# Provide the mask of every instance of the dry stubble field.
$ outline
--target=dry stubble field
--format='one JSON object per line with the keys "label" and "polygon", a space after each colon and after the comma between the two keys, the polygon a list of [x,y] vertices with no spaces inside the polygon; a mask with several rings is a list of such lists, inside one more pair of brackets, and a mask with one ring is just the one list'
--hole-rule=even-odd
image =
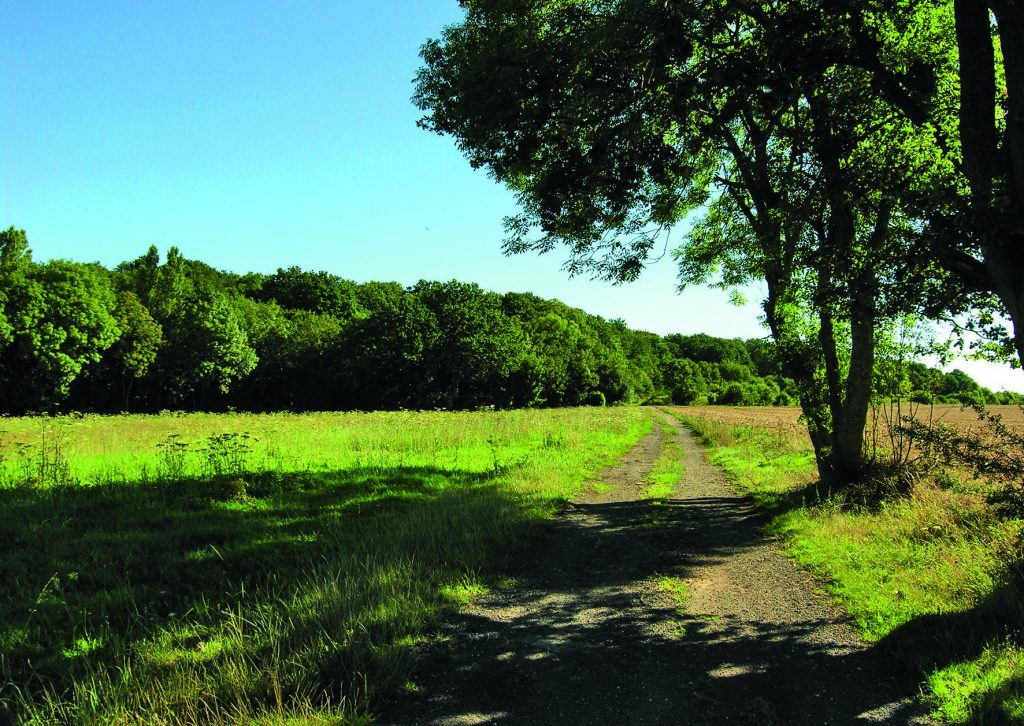
{"label": "dry stubble field", "polygon": [[[704,420],[719,422],[728,426],[749,425],[770,430],[786,436],[807,438],[806,426],[799,421],[800,407],[740,407],[718,406],[688,406],[681,410],[694,417]],[[904,403],[899,409],[886,407],[877,411],[880,430],[887,421],[898,420],[904,416],[912,416],[923,421],[940,422],[960,430],[978,430],[982,428],[977,415],[972,409],[953,404],[938,404],[932,407],[925,405]],[[1004,423],[1013,430],[1024,431],[1024,408],[1008,405],[995,405],[986,407],[989,412],[1001,415]],[[869,427],[873,421],[869,414]]]}

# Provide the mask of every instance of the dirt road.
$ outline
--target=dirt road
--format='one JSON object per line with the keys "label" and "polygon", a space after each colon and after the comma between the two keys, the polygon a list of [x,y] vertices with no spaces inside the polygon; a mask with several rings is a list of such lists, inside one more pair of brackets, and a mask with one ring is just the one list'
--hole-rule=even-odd
{"label": "dirt road", "polygon": [[378,722],[402,724],[824,724],[917,723],[911,703],[918,684],[891,668],[884,655],[862,643],[842,612],[821,595],[812,579],[779,553],[778,544],[762,535],[763,516],[737,494],[719,470],[710,465],[687,429],[658,412],[685,450],[686,474],[672,498],[657,506],[642,498],[643,483],[667,436],[659,426],[598,481],[606,486],[594,487],[558,517],[516,566],[510,586],[495,591],[451,619],[417,676],[415,689],[381,708]]}

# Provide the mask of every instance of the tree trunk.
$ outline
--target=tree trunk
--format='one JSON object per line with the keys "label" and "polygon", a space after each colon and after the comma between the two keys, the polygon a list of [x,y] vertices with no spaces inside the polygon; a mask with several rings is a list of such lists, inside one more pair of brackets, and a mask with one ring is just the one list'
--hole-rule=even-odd
{"label": "tree trunk", "polygon": [[991,4],[997,22],[1003,59],[1003,67],[1006,83],[1006,105],[1004,155],[1009,163],[1005,173],[1001,167],[1002,163],[998,159],[993,170],[998,175],[1008,174],[1007,193],[1011,199],[1012,215],[1019,226],[1024,215],[1024,4],[1019,0],[994,0]]}
{"label": "tree trunk", "polygon": [[872,293],[862,290],[855,295],[851,325],[851,357],[841,409],[833,419],[833,443],[829,463],[830,469],[829,478],[833,483],[844,485],[857,481],[864,473],[864,436],[873,383],[875,314]]}
{"label": "tree trunk", "polygon": [[985,261],[996,292],[1006,307],[1013,323],[1015,347],[1020,361],[1024,364],[1024,4],[1019,0],[993,0],[992,7],[996,18],[1003,56],[1006,85],[1006,109],[1004,142],[1002,151],[1004,158],[993,171],[1002,172],[1001,164],[1005,164],[1007,202],[1003,223],[984,247]]}
{"label": "tree trunk", "polygon": [[[815,455],[819,476],[825,481],[830,470],[829,457],[832,447],[832,431],[830,423],[829,407],[821,396],[822,392],[815,376],[817,362],[811,355],[812,349],[795,332],[793,323],[784,311],[787,286],[779,279],[770,274],[766,276],[768,295],[764,305],[766,320],[778,350],[783,374],[794,380],[798,387],[800,405]],[[831,328],[827,334],[832,335]]]}
{"label": "tree trunk", "polygon": [[1009,232],[992,240],[984,247],[986,269],[996,294],[1005,307],[1012,323],[1014,345],[1020,362],[1024,363],[1024,229]]}
{"label": "tree trunk", "polygon": [[991,203],[993,172],[998,160],[998,146],[995,123],[996,103],[995,72],[995,59],[989,19],[989,10],[985,0],[955,0],[954,4],[961,87],[959,126],[964,171],[969,181],[975,204],[987,206]]}
{"label": "tree trunk", "polygon": [[[1019,360],[1024,363],[1024,5],[1018,0],[954,0],[960,68],[961,101],[959,131],[965,172],[971,187],[975,223],[986,227],[980,231],[986,281],[1005,307],[1013,326],[1013,341]],[[1000,146],[996,126],[996,71],[989,10],[990,6],[998,27],[1006,86],[1005,132]]]}

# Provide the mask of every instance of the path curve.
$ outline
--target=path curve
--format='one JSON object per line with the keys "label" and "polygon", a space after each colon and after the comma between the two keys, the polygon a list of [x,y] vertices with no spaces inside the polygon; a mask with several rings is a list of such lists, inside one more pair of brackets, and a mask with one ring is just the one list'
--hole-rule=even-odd
{"label": "path curve", "polygon": [[[606,486],[592,487],[551,524],[510,573],[516,584],[484,597],[449,620],[416,677],[417,688],[383,705],[378,723],[450,726],[469,724],[815,724],[920,723],[912,705],[917,686],[913,678],[894,669],[883,654],[863,643],[842,611],[827,601],[811,578],[780,553],[778,543],[762,535],[764,515],[736,493],[721,471],[708,463],[689,430],[659,410],[656,421],[671,426],[670,435],[683,446],[686,474],[672,498],[656,507],[642,498],[644,480],[668,435],[659,426],[597,480]],[[686,584],[683,604],[657,583],[665,578]]]}

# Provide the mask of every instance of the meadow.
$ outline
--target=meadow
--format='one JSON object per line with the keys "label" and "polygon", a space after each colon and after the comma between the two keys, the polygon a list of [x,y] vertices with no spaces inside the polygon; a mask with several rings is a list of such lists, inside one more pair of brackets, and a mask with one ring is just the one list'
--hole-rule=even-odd
{"label": "meadow", "polygon": [[[669,410],[689,425],[709,449],[711,460],[724,468],[738,485],[775,514],[770,527],[796,562],[814,573],[854,619],[866,639],[877,642],[923,678],[923,700],[934,716],[948,723],[1004,724],[1024,722],[1024,517],[1020,508],[1019,483],[987,479],[963,468],[931,462],[913,450],[904,485],[880,501],[862,501],[852,492],[823,491],[818,485],[814,457],[797,409],[690,407]],[[941,421],[960,430],[982,430],[976,413],[956,406],[919,407],[912,412],[919,420]],[[878,412],[871,439],[883,460],[900,434],[890,432],[891,412]],[[1024,417],[1018,407],[992,407],[1010,428],[1024,430]],[[1006,507],[1008,490],[1017,506]]]}
{"label": "meadow", "polygon": [[98,416],[0,419],[0,528],[5,533],[0,578],[0,722],[104,724],[254,723],[357,723],[367,720],[381,694],[415,686],[407,680],[434,622],[488,587],[542,521],[577,494],[587,479],[628,450],[652,426],[649,414],[633,407],[469,413],[423,412],[242,415]]}

